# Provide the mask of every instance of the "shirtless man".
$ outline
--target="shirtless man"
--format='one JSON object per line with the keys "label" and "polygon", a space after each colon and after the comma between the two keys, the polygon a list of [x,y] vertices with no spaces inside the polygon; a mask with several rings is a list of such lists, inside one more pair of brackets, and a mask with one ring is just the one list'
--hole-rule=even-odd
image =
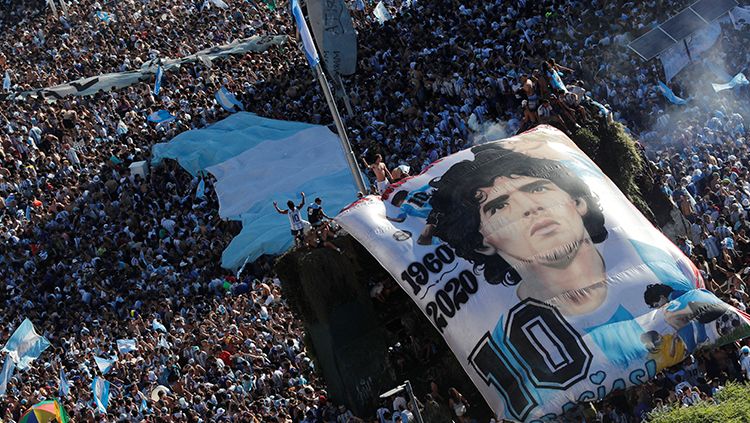
{"label": "shirtless man", "polygon": [[365,167],[370,168],[374,172],[376,179],[376,190],[378,194],[382,194],[385,190],[389,184],[389,180],[394,180],[390,172],[382,160],[382,156],[379,154],[375,154],[375,162],[371,164],[368,164],[365,158],[361,157]]}

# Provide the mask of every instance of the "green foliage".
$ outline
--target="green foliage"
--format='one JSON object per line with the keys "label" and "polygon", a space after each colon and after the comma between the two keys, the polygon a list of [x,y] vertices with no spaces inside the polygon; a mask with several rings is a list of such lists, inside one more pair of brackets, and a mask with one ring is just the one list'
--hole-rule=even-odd
{"label": "green foliage", "polygon": [[649,421],[655,423],[737,423],[750,421],[750,401],[746,400],[750,397],[750,385],[730,383],[716,395],[717,404],[710,402],[704,402],[688,407],[673,408],[662,412],[652,413],[649,417]]}

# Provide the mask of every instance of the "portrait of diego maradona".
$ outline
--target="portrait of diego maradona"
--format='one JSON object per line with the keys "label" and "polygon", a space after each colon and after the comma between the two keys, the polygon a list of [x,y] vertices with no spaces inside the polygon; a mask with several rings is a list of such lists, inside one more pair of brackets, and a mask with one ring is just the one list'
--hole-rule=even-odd
{"label": "portrait of diego maradona", "polygon": [[605,261],[594,245],[604,241],[608,235],[600,202],[584,181],[569,170],[561,161],[531,156],[518,151],[505,148],[498,142],[472,148],[474,159],[457,162],[442,176],[431,181],[430,185],[435,189],[431,202],[435,223],[434,235],[450,245],[458,255],[473,264],[476,273],[482,274],[488,283],[515,287],[519,301],[531,298],[553,305],[564,315],[574,316],[589,313],[597,309],[607,298]]}

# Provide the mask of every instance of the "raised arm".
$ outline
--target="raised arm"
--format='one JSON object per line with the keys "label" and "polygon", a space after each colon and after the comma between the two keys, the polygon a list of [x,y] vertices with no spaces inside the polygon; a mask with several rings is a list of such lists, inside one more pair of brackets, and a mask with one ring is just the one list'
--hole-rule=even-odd
{"label": "raised arm", "polygon": [[298,209],[302,209],[304,206],[306,202],[305,200],[305,196],[304,192],[301,192],[301,197],[302,199],[298,206]]}
{"label": "raised arm", "polygon": [[361,159],[363,163],[366,168],[369,168],[370,166],[367,162],[364,156],[360,156]]}
{"label": "raised arm", "polygon": [[287,214],[288,212],[288,210],[281,210],[278,206],[276,201],[273,202],[274,207],[278,213],[283,214]]}

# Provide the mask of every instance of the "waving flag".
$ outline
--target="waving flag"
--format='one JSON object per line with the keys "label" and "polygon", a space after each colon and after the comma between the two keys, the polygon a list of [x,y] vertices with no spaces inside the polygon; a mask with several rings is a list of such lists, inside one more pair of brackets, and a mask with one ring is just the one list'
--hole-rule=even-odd
{"label": "waving flag", "polygon": [[106,414],[106,410],[109,404],[110,382],[100,377],[96,376],[92,382],[92,386],[93,400],[96,407],[99,412]]}
{"label": "waving flag", "polygon": [[244,111],[244,107],[242,103],[231,93],[223,86],[215,93],[215,98],[218,104],[227,111],[233,113],[240,111]]}
{"label": "waving flag", "polygon": [[215,5],[220,8],[225,9],[229,7],[227,3],[222,0],[211,0],[211,2]]}
{"label": "waving flag", "polygon": [[136,342],[135,339],[120,339],[116,341],[118,352],[121,354],[126,354],[133,351],[137,350]]}
{"label": "waving flag", "polygon": [[93,356],[97,366],[103,375],[106,375],[112,368],[117,360],[117,356],[113,356],[113,357],[109,359],[96,356]]}
{"label": "waving flag", "polygon": [[11,355],[7,355],[4,365],[0,374],[0,396],[4,396],[7,391],[8,384],[13,375],[15,367],[15,364],[10,356]]}
{"label": "waving flag", "polygon": [[200,198],[201,199],[205,198],[205,184],[204,179],[201,179],[197,187],[196,192],[196,198]]}
{"label": "waving flag", "polygon": [[310,198],[321,197],[327,210],[340,210],[355,198],[357,191],[337,136],[324,126],[263,118],[247,112],[239,112],[203,129],[184,132],[169,142],[157,144],[152,148],[154,165],[164,158],[176,159],[188,172],[195,176],[206,170],[217,178],[212,190],[218,195],[220,217],[243,222],[243,229],[224,251],[221,265],[228,269],[237,269],[247,260],[251,262],[261,255],[282,253],[292,245],[288,221],[277,214],[272,205],[273,199],[296,198],[302,190]]}
{"label": "waving flag", "polygon": [[301,37],[305,53],[309,64],[314,68],[318,65],[320,60],[312,37],[299,4],[298,0],[292,0],[292,12],[295,18],[300,36]]}
{"label": "waving flag", "polygon": [[158,124],[167,123],[175,120],[175,116],[171,115],[168,110],[161,109],[149,115],[147,119],[150,122]]}
{"label": "waving flag", "polygon": [[96,16],[101,20],[106,23],[110,23],[110,22],[115,20],[114,15],[107,12],[101,11],[96,11]]}
{"label": "waving flag", "polygon": [[161,83],[163,75],[163,69],[161,65],[159,65],[156,72],[155,79],[155,83],[154,87],[153,92],[154,95],[158,95],[160,91],[161,87]]}
{"label": "waving flag", "polygon": [[5,91],[9,91],[11,87],[11,80],[10,75],[8,70],[6,70],[3,81],[3,88]]}
{"label": "waving flag", "polygon": [[715,92],[718,92],[729,89],[732,89],[736,87],[750,84],[746,76],[742,73],[738,73],[737,75],[733,77],[730,81],[724,84],[713,83],[712,86]]}
{"label": "waving flag", "polygon": [[378,21],[382,25],[387,21],[392,19],[392,16],[381,0],[376,6],[373,12]]}
{"label": "waving flag", "polygon": [[60,397],[64,397],[63,398],[68,396],[70,392],[70,384],[66,375],[63,368],[62,367],[60,368],[59,377],[60,378],[59,393]]}
{"label": "waving flag", "polygon": [[165,333],[167,332],[167,328],[155,318],[154,318],[152,322],[152,329],[155,331],[160,331]]}
{"label": "waving flag", "polygon": [[40,356],[42,352],[50,346],[50,342],[44,337],[36,333],[33,323],[27,317],[15,331],[2,350],[2,352],[7,352],[18,368],[22,370],[29,368],[31,363]]}
{"label": "waving flag", "polygon": [[658,88],[667,100],[674,104],[679,105],[683,105],[687,103],[687,100],[681,98],[675,95],[673,91],[665,84],[659,80],[658,84]]}

